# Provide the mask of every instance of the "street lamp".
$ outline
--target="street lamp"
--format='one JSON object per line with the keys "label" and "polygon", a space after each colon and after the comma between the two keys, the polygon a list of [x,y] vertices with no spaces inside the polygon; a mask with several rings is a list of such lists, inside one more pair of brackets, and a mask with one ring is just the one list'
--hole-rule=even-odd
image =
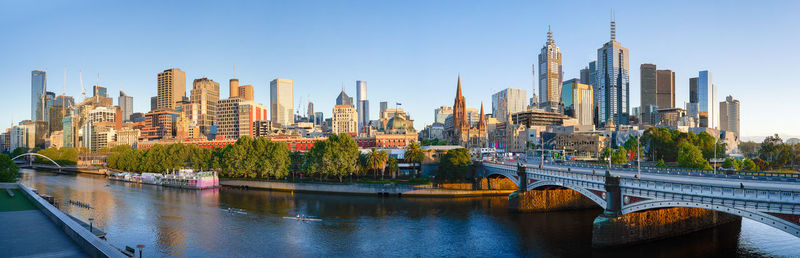
{"label": "street lamp", "polygon": [[143,244],[138,244],[137,247],[139,250],[139,258],[142,258],[142,249],[146,246]]}
{"label": "street lamp", "polygon": [[637,132],[637,138],[636,136],[637,142],[637,168],[638,178],[642,179],[641,178],[641,173],[640,164],[641,160],[640,153],[641,153],[640,148],[640,140],[641,134],[638,134],[638,130]]}
{"label": "street lamp", "polygon": [[90,218],[88,219],[90,223],[90,232],[94,233],[93,232],[93,222],[94,218]]}
{"label": "street lamp", "polygon": [[[719,139],[715,138],[714,147],[714,156],[712,160],[712,162],[714,162],[716,163],[717,155],[717,144],[718,140]],[[716,164],[715,164],[712,165],[713,170],[713,174],[716,174]]]}

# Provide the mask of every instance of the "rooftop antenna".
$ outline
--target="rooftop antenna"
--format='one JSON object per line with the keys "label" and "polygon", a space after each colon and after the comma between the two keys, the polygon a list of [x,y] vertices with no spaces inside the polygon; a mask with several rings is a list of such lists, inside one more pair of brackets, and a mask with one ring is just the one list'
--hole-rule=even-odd
{"label": "rooftop antenna", "polygon": [[235,70],[235,63],[233,63],[233,79],[237,78],[236,77]]}
{"label": "rooftop antenna", "polygon": [[66,82],[67,73],[67,69],[65,66],[64,71],[64,79],[62,89],[62,96],[66,95],[65,94]]}
{"label": "rooftop antenna", "polygon": [[93,87],[93,96],[99,95],[98,94],[98,88],[100,85],[99,80],[100,76],[98,72],[97,77],[97,82],[95,86],[97,87]]}
{"label": "rooftop antenna", "polygon": [[615,24],[615,20],[614,11],[615,10],[611,9],[611,14],[610,31],[611,41],[615,41],[616,33]]}

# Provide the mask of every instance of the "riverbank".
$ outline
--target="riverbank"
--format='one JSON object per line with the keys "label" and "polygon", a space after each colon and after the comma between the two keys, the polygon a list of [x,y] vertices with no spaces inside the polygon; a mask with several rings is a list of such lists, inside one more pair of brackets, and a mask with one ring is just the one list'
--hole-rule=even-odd
{"label": "riverbank", "polygon": [[420,185],[420,186],[396,184],[374,184],[352,183],[311,183],[289,182],[244,180],[236,179],[220,179],[220,185],[232,187],[243,187],[257,189],[293,192],[309,192],[360,195],[371,195],[409,197],[442,197],[446,198],[465,197],[498,196],[507,196],[515,190],[463,190],[434,188],[428,185]]}

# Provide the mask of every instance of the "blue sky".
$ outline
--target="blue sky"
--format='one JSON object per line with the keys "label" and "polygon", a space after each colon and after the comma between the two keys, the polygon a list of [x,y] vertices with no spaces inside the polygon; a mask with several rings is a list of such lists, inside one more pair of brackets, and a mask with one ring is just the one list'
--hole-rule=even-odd
{"label": "blue sky", "polygon": [[343,83],[348,94],[355,96],[355,80],[367,80],[373,120],[377,117],[378,101],[401,102],[410,113],[418,130],[433,121],[433,108],[453,103],[457,74],[461,74],[467,106],[477,108],[482,101],[489,111],[492,93],[507,87],[527,89],[529,97],[533,86],[531,67],[546,39],[547,26],[551,24],[554,37],[563,54],[565,78],[579,77],[579,70],[596,58],[596,50],[609,39],[610,8],[615,8],[618,40],[630,50],[631,107],[639,105],[639,64],[651,63],[676,72],[677,104],[688,101],[688,79],[701,70],[712,70],[720,102],[728,94],[741,101],[741,127],[743,136],[778,134],[800,135],[800,119],[795,118],[800,90],[797,79],[800,16],[800,2],[786,1],[629,1],[545,1],[287,1],[275,2],[201,1],[0,1],[0,90],[6,93],[0,98],[0,124],[30,118],[30,70],[41,69],[48,71],[48,90],[61,93],[65,67],[67,71],[66,94],[80,96],[79,70],[83,71],[84,83],[88,89],[99,78],[116,100],[119,87],[134,98],[135,112],[149,111],[149,98],[156,94],[156,73],[175,66],[187,73],[187,82],[204,76],[221,83],[221,96],[228,97],[227,83],[234,63],[241,83],[254,85],[257,103],[269,104],[268,82],[277,77],[295,80],[295,106],[310,99],[328,117]]}

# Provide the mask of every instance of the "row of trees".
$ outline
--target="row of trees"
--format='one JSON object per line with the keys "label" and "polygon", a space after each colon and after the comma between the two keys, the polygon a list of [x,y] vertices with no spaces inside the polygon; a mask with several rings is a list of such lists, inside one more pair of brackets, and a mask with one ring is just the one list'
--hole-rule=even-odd
{"label": "row of trees", "polygon": [[441,157],[439,165],[436,174],[436,178],[442,180],[458,180],[463,179],[468,175],[472,168],[472,161],[470,155],[469,150],[465,148],[459,148],[457,149],[452,149],[447,151],[445,155]]}
{"label": "row of trees", "polygon": [[[398,172],[398,160],[389,156],[387,151],[372,149],[367,154],[361,154],[355,141],[348,134],[333,134],[325,141],[318,141],[308,153],[290,152],[285,143],[273,142],[266,138],[260,137],[256,138],[242,137],[233,144],[222,148],[207,149],[183,144],[156,145],[146,150],[131,149],[128,145],[116,146],[109,151],[107,163],[110,168],[133,172],[165,172],[187,167],[203,170],[213,169],[219,172],[222,177],[241,178],[279,179],[302,174],[324,180],[335,178],[341,181],[348,176],[364,176],[370,173],[377,179],[379,171],[382,178],[385,172]],[[406,148],[405,161],[414,164],[421,163],[425,157],[418,143],[414,142]]]}
{"label": "row of trees", "polygon": [[[37,151],[36,153],[46,156],[53,160],[60,165],[76,165],[78,160],[79,151],[74,148],[48,148]],[[35,163],[51,164],[49,160],[37,156],[34,161]]]}
{"label": "row of trees", "polygon": [[[647,156],[654,160],[659,160],[663,159],[666,162],[680,162],[681,149],[683,153],[692,156],[687,158],[694,159],[698,152],[694,152],[695,149],[681,148],[684,143],[694,146],[699,152],[701,158],[707,160],[713,158],[716,150],[717,157],[723,157],[727,145],[723,142],[718,142],[715,144],[716,138],[706,132],[701,132],[699,135],[692,132],[681,132],[673,129],[652,127],[644,131],[640,141],[641,146],[646,146],[647,152]],[[631,143],[635,144],[635,138]],[[631,142],[630,138],[626,143]],[[699,164],[693,164],[699,167]]]}

